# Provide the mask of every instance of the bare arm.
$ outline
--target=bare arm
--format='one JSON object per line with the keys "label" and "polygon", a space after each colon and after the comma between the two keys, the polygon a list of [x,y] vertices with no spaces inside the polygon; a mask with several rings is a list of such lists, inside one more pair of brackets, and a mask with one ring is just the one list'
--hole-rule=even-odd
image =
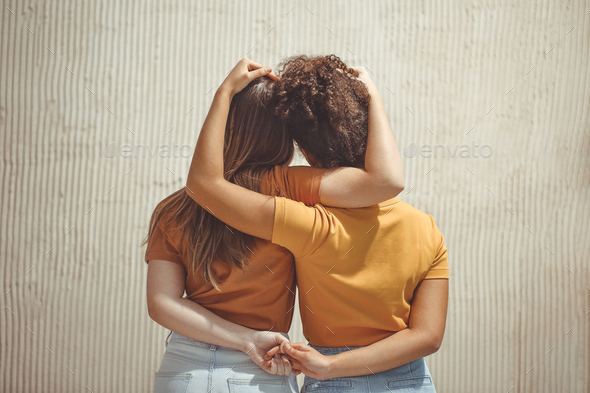
{"label": "bare arm", "polygon": [[[219,219],[229,225],[241,231],[266,240],[271,240],[274,214],[274,198],[260,194],[238,186],[225,180],[223,176],[223,148],[225,127],[232,97],[247,85],[250,81],[267,73],[261,65],[248,59],[242,59],[230,73],[216,93],[208,115],[201,130],[191,165],[187,187],[189,196]],[[332,206],[359,207],[371,205],[396,196],[403,188],[403,174],[398,150],[384,109],[383,102],[371,80],[363,69],[359,69],[359,77],[364,77],[371,96],[369,120],[369,138],[366,157],[365,170],[354,168],[338,168],[323,176],[321,187],[321,202]]]}
{"label": "bare arm", "polygon": [[274,212],[274,198],[257,193],[229,182],[223,177],[223,148],[225,127],[232,97],[241,90],[252,80],[268,73],[261,65],[248,59],[242,59],[233,69],[216,92],[213,102],[201,130],[195,150],[190,170],[192,177],[187,192],[196,202],[205,208],[222,221],[238,230],[263,239],[270,240],[272,235]]}
{"label": "bare arm", "polygon": [[[416,289],[412,303],[409,323],[409,327],[371,345],[332,356],[324,356],[310,347],[302,343],[290,344],[285,342],[280,348],[292,358],[293,367],[314,378],[323,379],[371,374],[395,368],[431,354],[438,350],[442,342],[446,322],[448,291],[448,279],[426,279],[421,282]],[[273,348],[269,353],[272,357],[278,349]]]}
{"label": "bare arm", "polygon": [[365,169],[348,167],[337,168],[326,171],[321,181],[321,203],[327,206],[355,208],[369,206],[397,196],[404,188],[404,175],[398,148],[387,116],[382,98],[370,77],[363,67],[353,67],[359,77],[366,85],[370,95],[369,112],[369,126],[366,152],[365,157]]}
{"label": "bare arm", "polygon": [[150,260],[148,264],[147,291],[147,297],[148,313],[154,321],[168,329],[195,340],[239,350],[247,354],[258,365],[266,371],[272,374],[290,374],[291,370],[290,364],[280,361],[268,362],[263,359],[264,354],[272,347],[288,340],[279,333],[270,333],[257,331],[225,320],[197,303],[183,297],[185,286],[185,272],[181,265],[163,260]]}
{"label": "bare arm", "polygon": [[[403,171],[398,149],[387,117],[382,98],[364,68],[355,68],[360,79],[366,84],[371,98],[369,106],[369,130],[365,160],[365,169],[348,167],[326,170],[321,183],[321,203],[328,206],[355,208],[369,206],[394,197],[404,189]],[[203,166],[207,164],[203,156],[216,160],[213,164],[218,165],[222,160],[223,134],[233,92],[226,80],[216,95],[201,132],[209,132],[209,136],[199,136],[201,147],[197,144],[189,172],[187,181],[188,195],[223,221],[240,230],[268,240],[271,234],[271,229],[264,234],[251,233],[222,218],[224,212],[219,213],[219,208],[227,210],[225,200],[228,192],[235,188],[221,182],[219,176],[213,177],[212,164],[203,171]],[[204,201],[209,197],[202,194],[203,180],[212,186],[208,191],[217,193],[222,203],[216,204],[214,200]],[[248,221],[259,216],[264,221],[264,211],[252,209],[250,215],[236,217],[237,221]],[[237,211],[243,204],[235,204],[230,204]],[[268,210],[275,209],[269,201]],[[242,195],[235,200],[239,202],[243,200]],[[211,133],[211,129],[217,130]],[[207,180],[204,176],[210,176]]]}

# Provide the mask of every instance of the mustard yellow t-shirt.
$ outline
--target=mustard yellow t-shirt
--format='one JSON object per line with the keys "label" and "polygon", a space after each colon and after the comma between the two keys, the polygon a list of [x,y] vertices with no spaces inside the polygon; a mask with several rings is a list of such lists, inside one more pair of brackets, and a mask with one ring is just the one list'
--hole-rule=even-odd
{"label": "mustard yellow t-shirt", "polygon": [[414,290],[422,279],[449,279],[447,252],[443,236],[435,224],[433,217],[396,198],[369,207],[352,209],[325,207],[317,203],[313,207],[281,197],[275,197],[276,204],[274,218],[272,242],[283,246],[292,252],[295,258],[300,307],[304,335],[311,344],[328,347],[361,346],[369,345],[407,327]]}

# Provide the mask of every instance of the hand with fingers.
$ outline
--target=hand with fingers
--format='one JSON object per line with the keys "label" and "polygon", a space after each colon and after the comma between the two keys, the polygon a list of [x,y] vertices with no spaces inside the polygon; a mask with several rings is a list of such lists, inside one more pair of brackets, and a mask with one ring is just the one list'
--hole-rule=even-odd
{"label": "hand with fingers", "polygon": [[367,88],[370,96],[372,96],[377,93],[377,89],[367,71],[364,67],[348,67],[353,70],[352,77],[362,81]]}
{"label": "hand with fingers", "polygon": [[254,331],[248,341],[243,351],[251,358],[253,362],[269,374],[278,375],[290,375],[293,371],[291,363],[287,356],[277,351],[273,352],[273,356],[266,356],[270,349],[274,347],[279,348],[282,343],[289,343],[288,339],[279,333],[259,331]]}
{"label": "hand with fingers", "polygon": [[254,61],[247,58],[242,58],[236,65],[227,76],[219,89],[225,89],[232,97],[243,89],[253,80],[259,77],[266,76],[278,81],[278,77],[271,72],[273,68],[266,66],[264,66]]}
{"label": "hand with fingers", "polygon": [[331,373],[331,361],[330,357],[321,354],[311,347],[303,343],[292,343],[285,341],[269,350],[265,355],[265,359],[271,359],[279,353],[285,354],[290,361],[294,371],[297,376],[301,372],[310,377],[322,380],[332,378]]}
{"label": "hand with fingers", "polygon": [[302,372],[294,369],[293,370],[292,364],[288,357],[288,356],[278,353],[268,360],[264,360],[261,368],[270,374],[277,375],[290,375],[291,373],[295,373],[295,375],[298,375]]}

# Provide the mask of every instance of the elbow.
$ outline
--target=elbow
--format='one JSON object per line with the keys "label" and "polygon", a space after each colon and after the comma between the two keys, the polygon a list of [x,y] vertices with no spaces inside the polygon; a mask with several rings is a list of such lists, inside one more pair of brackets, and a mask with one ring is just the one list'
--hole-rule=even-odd
{"label": "elbow", "polygon": [[201,189],[204,188],[204,185],[201,177],[197,176],[190,176],[190,174],[188,180],[187,178],[186,186],[189,191],[189,193],[193,199],[197,198],[197,195],[201,193]]}
{"label": "elbow", "polygon": [[196,202],[198,203],[199,201],[198,194],[199,196],[198,189],[199,187],[198,182],[195,181],[189,177],[185,186],[187,195]]}
{"label": "elbow", "polygon": [[424,356],[428,356],[438,351],[442,344],[443,338],[443,334],[426,328],[411,327],[407,327],[413,336],[414,335],[417,347],[420,348],[419,352],[421,352]]}
{"label": "elbow", "polygon": [[440,349],[440,348],[442,344],[443,338],[442,336],[432,336],[428,342],[428,349],[431,355],[432,354],[436,352]]}
{"label": "elbow", "polygon": [[189,197],[202,206],[205,203],[208,196],[212,189],[214,189],[214,185],[215,181],[211,180],[204,177],[199,176],[197,177],[193,177],[188,179],[186,185],[187,193]]}
{"label": "elbow", "polygon": [[416,336],[416,339],[420,342],[420,346],[425,356],[431,355],[439,350],[442,344],[443,338],[443,333],[435,331],[434,329],[420,329],[415,327],[413,328],[410,327],[410,330],[413,331]]}
{"label": "elbow", "polygon": [[153,299],[148,297],[147,304],[148,314],[150,318],[156,322],[158,322],[158,316],[160,307],[158,302],[157,302]]}
{"label": "elbow", "polygon": [[405,186],[404,179],[402,178],[395,182],[393,183],[391,187],[392,187],[392,193],[396,194],[394,195],[396,196],[398,195],[404,190]]}
{"label": "elbow", "polygon": [[404,175],[402,170],[398,170],[400,171],[395,171],[391,174],[390,178],[390,182],[391,186],[397,193],[398,194],[402,192],[400,191],[403,191],[405,187],[405,182]]}
{"label": "elbow", "polygon": [[400,194],[405,188],[405,184],[403,176],[387,176],[383,181],[386,191],[389,196],[389,198],[393,198]]}

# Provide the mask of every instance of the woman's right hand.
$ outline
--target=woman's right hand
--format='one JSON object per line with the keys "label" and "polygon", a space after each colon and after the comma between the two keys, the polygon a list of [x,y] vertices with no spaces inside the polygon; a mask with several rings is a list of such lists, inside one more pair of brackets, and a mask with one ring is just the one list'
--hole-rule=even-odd
{"label": "woman's right hand", "polygon": [[266,75],[273,79],[278,79],[278,77],[271,72],[272,68],[270,67],[264,66],[254,61],[243,57],[229,73],[219,88],[222,90],[226,90],[230,95],[232,97],[243,89],[253,80],[259,77]]}
{"label": "woman's right hand", "polygon": [[250,357],[254,363],[270,374],[277,375],[290,375],[293,371],[291,363],[283,354],[278,353],[270,359],[265,359],[265,356],[270,349],[284,342],[289,342],[288,339],[279,333],[264,331],[253,331],[247,341],[247,343],[242,351]]}
{"label": "woman's right hand", "polygon": [[377,92],[376,86],[374,84],[370,76],[367,71],[364,67],[348,67],[351,68],[354,72],[353,76],[365,83],[370,95],[373,96],[375,92]]}

